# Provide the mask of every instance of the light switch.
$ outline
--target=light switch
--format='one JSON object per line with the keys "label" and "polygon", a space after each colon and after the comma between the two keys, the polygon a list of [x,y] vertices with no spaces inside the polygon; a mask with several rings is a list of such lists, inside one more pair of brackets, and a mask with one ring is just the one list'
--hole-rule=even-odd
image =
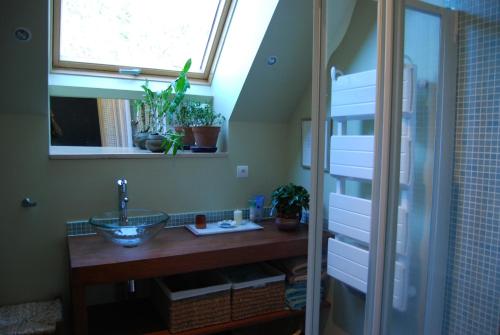
{"label": "light switch", "polygon": [[237,178],[247,178],[248,176],[248,166],[246,165],[240,165],[238,166],[237,167],[237,175],[236,173]]}

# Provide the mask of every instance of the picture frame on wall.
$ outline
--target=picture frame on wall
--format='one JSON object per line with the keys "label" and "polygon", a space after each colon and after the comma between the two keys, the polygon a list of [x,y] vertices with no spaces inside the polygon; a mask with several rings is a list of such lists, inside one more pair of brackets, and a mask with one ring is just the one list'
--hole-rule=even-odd
{"label": "picture frame on wall", "polygon": [[[311,165],[312,153],[312,124],[310,119],[303,119],[301,122],[301,142],[302,146],[301,153],[301,162],[302,167],[310,169]],[[327,172],[329,171],[329,162],[330,142],[332,127],[331,128],[332,121],[330,117],[325,120],[325,141],[324,164],[324,171]]]}

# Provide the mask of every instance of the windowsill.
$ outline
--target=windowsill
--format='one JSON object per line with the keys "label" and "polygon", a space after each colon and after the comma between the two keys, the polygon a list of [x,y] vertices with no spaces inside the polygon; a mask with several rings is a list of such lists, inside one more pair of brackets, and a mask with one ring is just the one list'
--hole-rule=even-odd
{"label": "windowsill", "polygon": [[228,156],[228,152],[204,153],[194,153],[190,151],[178,151],[177,155],[173,156],[172,154],[154,153],[134,147],[130,148],[124,147],[94,147],[72,146],[49,146],[49,158],[56,160],[90,159],[161,159],[184,158],[224,158]]}

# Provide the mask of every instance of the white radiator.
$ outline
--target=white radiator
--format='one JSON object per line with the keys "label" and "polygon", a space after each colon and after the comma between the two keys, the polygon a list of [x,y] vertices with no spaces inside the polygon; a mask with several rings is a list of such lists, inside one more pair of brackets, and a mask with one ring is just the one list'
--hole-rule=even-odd
{"label": "white radiator", "polygon": [[[371,201],[364,199],[345,195],[337,193],[330,193],[329,202],[329,215],[328,226],[330,231],[364,243],[368,245],[370,241],[371,211]],[[397,243],[396,250],[398,254],[406,255],[408,214],[405,207],[400,206],[398,209],[398,218]]]}
{"label": "white radiator", "polygon": [[[375,114],[376,106],[376,70],[372,70],[348,75],[340,76],[337,80],[333,80],[332,88],[331,111],[331,117],[339,119],[373,119]],[[414,79],[413,72],[414,70],[412,66],[406,66],[404,70],[403,89],[403,96],[402,109],[404,114],[411,114],[414,109]],[[334,75],[332,72],[332,79]]]}
{"label": "white radiator", "polygon": [[369,257],[369,253],[368,251],[338,240],[330,238],[328,242],[328,252],[327,273],[332,276],[346,283],[362,292],[366,293],[367,289],[368,265]]}
{"label": "white radiator", "polygon": [[[337,193],[330,193],[329,204],[329,230],[335,234],[335,238],[329,239],[327,270],[329,275],[366,294],[368,272],[371,220],[371,200],[345,195],[345,180],[371,181],[373,177],[374,155],[374,136],[352,135],[345,134],[346,122],[350,120],[369,120],[375,118],[376,84],[376,71],[374,70],[336,77],[332,68],[332,91],[331,114],[338,133],[331,137],[330,154],[330,174],[337,178]],[[401,145],[400,180],[402,187],[407,189],[411,188],[411,159],[412,145],[409,121],[414,113],[414,68],[405,65],[403,91],[403,114],[404,118]],[[398,212],[397,242],[396,249],[398,256],[395,267],[393,306],[400,310],[405,310],[407,297],[408,273],[404,256],[408,246],[408,211],[405,199],[402,199]]]}
{"label": "white radiator", "polygon": [[[374,136],[337,136],[331,137],[330,162],[330,172],[332,175],[362,179],[367,180],[371,180],[373,176],[374,144]],[[408,136],[403,136],[401,140],[400,182],[404,184],[409,184],[410,172],[410,150],[411,142]]]}

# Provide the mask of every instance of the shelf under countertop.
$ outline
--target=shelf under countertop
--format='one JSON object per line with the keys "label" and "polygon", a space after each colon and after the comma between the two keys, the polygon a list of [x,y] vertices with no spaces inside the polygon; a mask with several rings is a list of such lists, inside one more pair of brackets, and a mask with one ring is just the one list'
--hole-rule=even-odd
{"label": "shelf under countertop", "polygon": [[[308,225],[300,225],[296,231],[284,232],[277,229],[273,222],[261,222],[264,229],[238,233],[202,236],[195,236],[184,227],[163,229],[158,235],[143,245],[132,248],[126,248],[113,244],[97,235],[87,236],[68,236],[73,314],[73,330],[75,335],[87,334],[88,320],[85,292],[86,287],[97,284],[122,282],[132,279],[145,279],[219,268],[236,265],[253,263],[307,255],[308,233]],[[265,315],[257,319],[228,324],[224,327],[235,328],[243,326],[247,322],[251,324],[297,315],[294,311],[281,311],[276,314]],[[201,329],[191,334],[212,333],[210,329]],[[326,247],[327,233],[322,240]],[[164,331],[158,334],[169,334]]]}

